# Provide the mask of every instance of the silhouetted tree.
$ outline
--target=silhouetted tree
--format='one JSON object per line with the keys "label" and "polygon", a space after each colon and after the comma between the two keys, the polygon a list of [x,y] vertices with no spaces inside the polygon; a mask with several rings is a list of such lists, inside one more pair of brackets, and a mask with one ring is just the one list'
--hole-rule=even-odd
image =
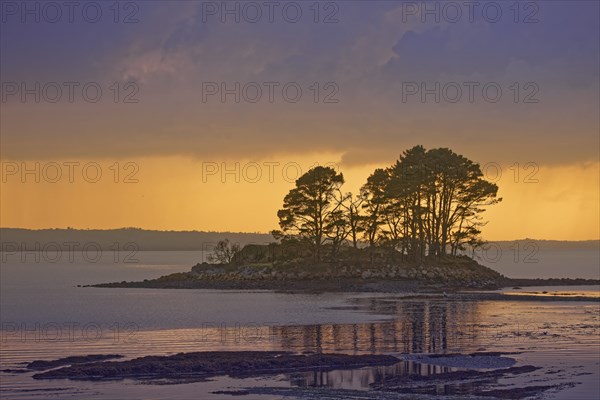
{"label": "silhouetted tree", "polygon": [[240,251],[240,247],[238,244],[234,244],[230,243],[229,239],[219,240],[212,253],[208,255],[208,260],[212,263],[229,264],[234,261],[236,254]]}
{"label": "silhouetted tree", "polygon": [[339,188],[344,182],[343,175],[328,167],[317,166],[306,173],[296,180],[296,186],[285,196],[283,208],[278,211],[279,224],[284,234],[297,236],[308,239],[312,243],[314,250],[315,261],[321,261],[321,247],[334,230],[339,228],[335,222],[338,209],[335,195]]}
{"label": "silhouetted tree", "polygon": [[352,242],[352,246],[354,249],[358,249],[359,234],[364,231],[363,221],[365,219],[361,213],[362,206],[364,202],[364,198],[360,195],[353,197],[352,193],[348,193],[342,196],[340,190],[340,207],[343,211],[348,225],[348,236]]}
{"label": "silhouetted tree", "polygon": [[388,184],[389,176],[388,171],[381,169],[377,169],[368,177],[367,182],[361,189],[361,196],[363,200],[362,207],[365,212],[363,223],[363,229],[365,237],[368,240],[371,264],[374,260],[374,252],[380,229],[382,222],[382,213],[387,201],[386,192],[386,188]]}
{"label": "silhouetted tree", "polygon": [[426,151],[422,146],[417,146],[403,153],[391,170],[386,193],[389,202],[396,202],[395,208],[403,216],[404,235],[407,239],[409,255],[418,260],[426,254],[438,256],[447,254],[449,249],[453,255],[467,244],[477,244],[479,240],[480,228],[483,224],[480,214],[485,211],[485,207],[498,203],[501,199],[497,198],[498,186],[483,179],[483,174],[478,164],[445,148],[434,149]]}
{"label": "silhouetted tree", "polygon": [[331,256],[334,257],[336,256],[340,247],[346,240],[350,232],[350,223],[346,215],[343,210],[339,208],[339,202],[338,205],[332,212],[325,230],[327,238],[331,244]]}
{"label": "silhouetted tree", "polygon": [[344,182],[343,175],[328,167],[315,167],[296,180],[296,187],[285,196],[283,209],[278,212],[279,222],[282,232],[276,232],[277,237],[287,240],[292,239],[309,244],[317,261],[321,261],[323,243],[331,244],[331,255],[335,256],[341,246],[351,240],[354,248],[358,249],[359,238],[361,233],[369,247],[370,261],[374,262],[377,248],[381,249],[394,260],[397,254],[417,262],[428,256],[455,255],[470,248],[482,246],[481,228],[485,223],[481,215],[488,207],[502,201],[497,196],[498,188],[496,184],[485,180],[478,164],[446,148],[440,148],[427,150],[422,146],[416,146],[403,152],[395,164],[385,169],[376,169],[368,178],[356,198],[350,193],[343,194],[341,187]]}

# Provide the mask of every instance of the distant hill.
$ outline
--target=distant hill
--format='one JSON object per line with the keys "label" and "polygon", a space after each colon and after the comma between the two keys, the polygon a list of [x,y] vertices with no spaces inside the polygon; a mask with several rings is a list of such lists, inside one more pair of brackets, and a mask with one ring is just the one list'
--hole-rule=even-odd
{"label": "distant hill", "polygon": [[523,239],[507,241],[490,241],[487,245],[494,244],[499,246],[503,249],[508,249],[513,248],[518,245],[523,248],[528,245],[534,245],[539,250],[572,250],[593,249],[600,250],[600,240],[567,241],[551,240]]}
{"label": "distant hill", "polygon": [[48,229],[34,230],[15,228],[0,228],[0,251],[14,251],[16,245],[20,249],[33,250],[37,246],[41,248],[58,245],[64,250],[68,249],[71,243],[76,242],[82,246],[86,243],[93,243],[99,245],[103,249],[115,249],[115,242],[122,248],[128,243],[134,243],[139,251],[148,250],[164,251],[169,250],[210,250],[218,241],[226,238],[243,246],[247,244],[264,244],[275,241],[271,234],[226,232],[188,231],[169,231],[147,230],[136,228],[129,228],[102,230],[92,229],[88,230],[76,229]]}
{"label": "distant hill", "polygon": [[[128,243],[135,243],[140,251],[145,250],[159,250],[163,251],[172,250],[210,250],[218,241],[226,238],[233,242],[243,246],[247,244],[264,244],[276,241],[270,234],[230,232],[192,231],[170,231],[148,230],[137,228],[128,228],[101,230],[95,229],[47,229],[35,230],[16,228],[0,228],[0,251],[6,251],[8,244],[16,244],[21,247],[24,242],[27,250],[34,249],[37,243],[41,248],[50,243],[59,245],[64,249],[68,249],[68,242],[77,242],[83,244],[92,242],[99,245],[103,249],[114,249],[117,242],[121,248]],[[491,241],[487,245],[496,245],[503,249],[510,249],[517,245],[523,249],[533,243],[537,250],[600,249],[600,240],[572,241],[538,240],[532,239],[521,239],[512,241]]]}

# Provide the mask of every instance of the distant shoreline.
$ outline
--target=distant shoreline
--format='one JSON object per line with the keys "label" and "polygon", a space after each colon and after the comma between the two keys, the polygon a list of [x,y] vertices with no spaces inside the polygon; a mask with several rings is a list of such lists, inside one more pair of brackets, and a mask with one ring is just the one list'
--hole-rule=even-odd
{"label": "distant shoreline", "polygon": [[[46,244],[50,243],[61,246],[63,250],[68,250],[72,245],[64,244],[73,242],[98,244],[102,250],[114,250],[116,242],[122,247],[129,243],[135,244],[135,250],[140,251],[210,251],[218,241],[227,238],[243,247],[248,244],[264,244],[276,241],[270,233],[237,232],[148,230],[136,228],[100,229],[29,229],[1,227],[0,232],[1,242],[0,251],[14,251],[13,248],[5,248],[9,244],[25,245],[28,250],[35,249],[36,244],[42,247]],[[535,242],[538,250],[551,249],[579,249],[600,250],[600,239],[571,241],[534,239],[525,238],[516,240],[489,241],[489,245],[496,245],[510,249],[516,242],[527,243]]]}

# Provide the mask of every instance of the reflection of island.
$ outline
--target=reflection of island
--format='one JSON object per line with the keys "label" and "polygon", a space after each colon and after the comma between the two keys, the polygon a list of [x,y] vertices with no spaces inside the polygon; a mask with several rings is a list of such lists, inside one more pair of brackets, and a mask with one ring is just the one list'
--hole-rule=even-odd
{"label": "reflection of island", "polygon": [[370,299],[366,305],[371,313],[398,315],[398,319],[374,323],[350,324],[330,324],[274,327],[274,336],[280,338],[282,348],[291,350],[308,349],[319,352],[383,353],[387,352],[404,353],[442,353],[454,348],[463,347],[472,342],[475,332],[465,331],[466,327],[476,327],[477,302],[433,302],[413,301],[379,302],[375,299]]}
{"label": "reflection of island", "polygon": [[[379,354],[384,353],[417,355],[413,358],[405,359],[391,366],[372,366],[351,370],[313,371],[288,374],[288,378],[293,386],[301,388],[326,388],[332,390],[379,390],[418,395],[492,395],[491,391],[503,398],[523,398],[560,386],[556,385],[529,386],[525,385],[515,388],[496,386],[501,379],[518,375],[527,379],[535,379],[528,376],[540,368],[531,365],[515,366],[515,359],[502,357],[502,352],[480,352],[488,344],[490,337],[482,320],[481,302],[457,302],[397,300],[386,298],[354,299],[357,306],[372,313],[397,316],[390,321],[356,324],[324,324],[305,326],[282,326],[272,328],[274,337],[280,338],[282,348],[293,351]],[[279,394],[274,391],[264,393]]]}
{"label": "reflection of island", "polygon": [[454,368],[424,364],[411,361],[401,361],[391,366],[380,366],[349,370],[315,371],[294,374],[290,376],[290,380],[295,386],[306,387],[322,387],[350,389],[366,389],[375,384],[379,384],[386,381],[386,378],[393,377],[424,376],[430,376],[443,373],[447,373],[457,370]]}

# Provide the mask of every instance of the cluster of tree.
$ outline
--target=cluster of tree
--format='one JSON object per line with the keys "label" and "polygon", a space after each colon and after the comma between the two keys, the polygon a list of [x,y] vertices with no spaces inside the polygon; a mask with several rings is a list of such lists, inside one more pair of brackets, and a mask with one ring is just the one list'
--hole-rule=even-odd
{"label": "cluster of tree", "polygon": [[219,241],[213,250],[208,256],[208,261],[212,263],[228,264],[232,263],[237,255],[241,249],[240,245],[236,243],[231,243],[229,239],[224,239]]}
{"label": "cluster of tree", "polygon": [[419,260],[427,256],[437,256],[452,254],[482,245],[481,228],[485,223],[481,215],[487,207],[502,201],[497,196],[498,186],[485,179],[478,164],[446,148],[440,148],[428,150],[421,146],[416,146],[403,153],[395,164],[385,169],[377,169],[370,175],[358,194],[343,193],[344,176],[332,168],[319,166],[310,170],[298,179],[294,188],[285,196],[283,208],[278,212],[280,231],[273,231],[274,235],[284,241],[294,240],[308,243],[316,261],[321,261],[326,255],[322,253],[327,249],[327,256],[335,256],[342,246],[358,248],[366,244],[370,250],[371,263],[376,249],[383,249],[411,260]]}

